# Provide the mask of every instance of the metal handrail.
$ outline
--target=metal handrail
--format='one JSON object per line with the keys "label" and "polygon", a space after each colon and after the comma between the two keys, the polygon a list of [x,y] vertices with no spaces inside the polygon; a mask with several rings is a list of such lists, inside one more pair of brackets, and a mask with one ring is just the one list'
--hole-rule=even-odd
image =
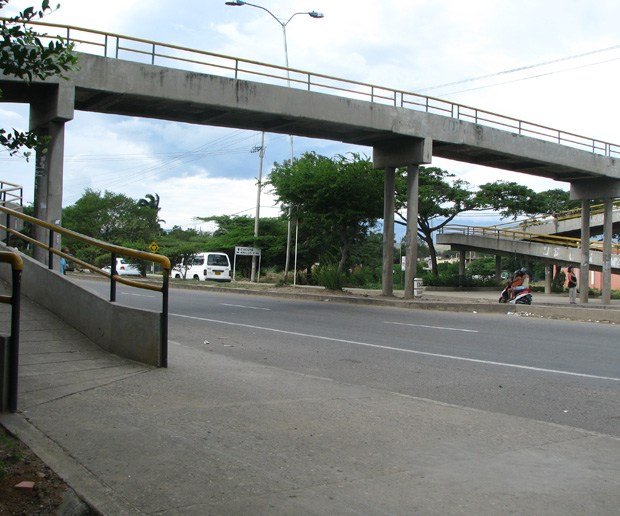
{"label": "metal handrail", "polygon": [[[7,204],[5,203],[17,204],[21,207],[23,204],[23,187],[20,185],[12,183],[5,181],[0,181],[0,203]],[[12,193],[17,192],[19,193]]]}
{"label": "metal handrail", "polygon": [[[368,100],[372,103],[380,103],[442,115],[539,139],[565,145],[608,157],[620,157],[620,145],[553,128],[461,104],[398,89],[291,68],[149,40],[79,27],[45,22],[29,22],[28,25],[40,26],[58,29],[64,34],[53,35],[45,34],[41,38],[61,38],[88,53],[118,58],[121,51],[133,57],[138,56],[147,57],[152,65],[163,60],[189,63],[229,71],[238,80],[243,73],[254,77],[272,79],[311,91],[348,93],[348,97],[353,96]],[[175,56],[173,52],[190,53],[192,57]],[[145,45],[147,48],[131,48],[131,43]],[[212,62],[205,62],[204,57],[210,58]],[[93,34],[100,40],[92,40]],[[7,18],[0,19],[4,21],[11,21]]]}
{"label": "metal handrail", "polygon": [[18,386],[19,354],[20,314],[21,275],[23,268],[23,262],[20,256],[12,252],[0,251],[0,263],[7,263],[11,265],[12,273],[12,292],[10,296],[0,295],[0,303],[6,303],[11,305],[11,314],[10,335],[8,351],[8,367],[2,373],[6,372],[8,375],[7,389],[8,407],[11,412],[17,412]]}
{"label": "metal handrail", "polygon": [[[505,227],[525,227],[545,224],[546,223],[557,221],[559,222],[573,219],[581,217],[581,208],[576,208],[557,213],[555,217],[548,214],[521,220],[517,222],[510,222],[502,224],[498,224],[491,226],[496,228]],[[605,204],[597,204],[590,207],[590,215],[596,215],[604,212]],[[620,200],[615,200],[613,203],[613,211],[620,209]]]}
{"label": "metal handrail", "polygon": [[[116,282],[138,288],[162,293],[162,309],[160,321],[161,326],[160,367],[167,367],[168,304],[169,294],[169,281],[171,266],[170,260],[165,256],[132,249],[104,242],[81,234],[54,224],[49,223],[0,205],[0,212],[6,213],[6,225],[0,224],[0,229],[6,231],[6,242],[8,246],[10,234],[48,251],[48,268],[53,270],[54,262],[54,255],[70,260],[95,273],[110,278],[110,302],[116,302]],[[72,256],[54,247],[54,234],[59,234],[97,247],[111,253],[111,272],[108,273],[93,265]],[[162,267],[163,277],[161,286],[126,279],[116,274],[116,259],[118,255],[159,263]],[[10,227],[12,216],[48,230],[48,243],[43,243]]]}
{"label": "metal handrail", "polygon": [[[581,248],[581,240],[578,238],[568,237],[557,235],[549,235],[530,233],[524,231],[507,229],[501,229],[494,226],[487,227],[477,226],[471,226],[454,224],[443,227],[441,233],[443,234],[456,233],[463,234],[468,236],[473,235],[490,236],[511,240],[529,241],[537,243],[555,244],[568,247]],[[599,241],[589,241],[589,249],[600,250],[602,251],[603,243]],[[620,253],[620,244],[612,244],[612,251],[615,253]]]}

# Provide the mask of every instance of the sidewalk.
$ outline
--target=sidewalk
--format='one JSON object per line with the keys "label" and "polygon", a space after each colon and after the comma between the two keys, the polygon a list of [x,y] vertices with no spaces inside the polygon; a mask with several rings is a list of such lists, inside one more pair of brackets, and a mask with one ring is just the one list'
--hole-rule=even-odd
{"label": "sidewalk", "polygon": [[0,422],[21,438],[101,514],[339,514],[616,514],[620,505],[620,439],[587,431],[431,401],[232,359],[171,342],[168,369],[154,369],[107,354],[45,310],[25,299],[22,308],[20,413],[0,416]]}

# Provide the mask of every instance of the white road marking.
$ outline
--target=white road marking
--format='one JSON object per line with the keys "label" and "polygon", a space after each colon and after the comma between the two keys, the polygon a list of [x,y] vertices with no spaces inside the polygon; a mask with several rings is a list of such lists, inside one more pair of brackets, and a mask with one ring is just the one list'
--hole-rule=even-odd
{"label": "white road marking", "polygon": [[444,330],[465,332],[472,333],[479,333],[479,331],[477,330],[465,329],[459,328],[443,327],[433,326],[418,324],[404,323],[398,322],[384,321],[385,324],[401,325],[415,327]]}
{"label": "white road marking", "polygon": [[154,298],[156,296],[152,295],[149,295],[139,294],[124,292],[119,292],[123,295],[128,295],[138,297],[150,298]]}
{"label": "white road marking", "polygon": [[298,336],[367,347],[414,354],[439,358],[505,367],[540,372],[587,378],[600,380],[615,381],[620,381],[620,378],[594,375],[569,371],[551,369],[515,364],[469,358],[421,351],[368,343],[309,334],[246,324],[205,318],[171,313],[168,315],[184,318],[214,323],[278,333]]}
{"label": "white road marking", "polygon": [[243,308],[257,310],[271,311],[271,309],[267,308],[250,306],[234,304],[221,303],[222,306],[225,306]]}

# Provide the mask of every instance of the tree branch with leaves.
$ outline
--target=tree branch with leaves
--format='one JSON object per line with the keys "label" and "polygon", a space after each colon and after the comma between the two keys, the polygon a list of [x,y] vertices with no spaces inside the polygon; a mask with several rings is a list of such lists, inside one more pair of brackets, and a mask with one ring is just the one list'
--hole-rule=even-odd
{"label": "tree branch with leaves", "polygon": [[[53,10],[50,6],[49,0],[43,0],[39,8],[27,7],[16,16],[0,19],[0,71],[6,75],[15,77],[22,80],[27,84],[31,84],[34,79],[42,80],[55,76],[66,78],[64,74],[76,68],[77,64],[77,58],[73,52],[73,45],[66,43],[62,38],[57,37],[45,44],[42,39],[47,36],[39,34],[30,27],[28,23],[42,18]],[[20,153],[23,149],[44,149],[49,139],[32,131],[20,131],[13,128],[9,130],[0,127],[0,145],[4,147],[13,155]],[[0,10],[8,5],[10,0],[0,0]],[[26,151],[22,153],[28,159],[30,152]],[[0,99],[3,91],[0,90]]]}

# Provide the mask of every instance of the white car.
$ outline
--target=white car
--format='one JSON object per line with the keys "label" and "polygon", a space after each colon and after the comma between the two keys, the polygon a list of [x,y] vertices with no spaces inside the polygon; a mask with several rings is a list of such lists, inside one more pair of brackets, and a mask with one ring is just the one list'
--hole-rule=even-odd
{"label": "white car", "polygon": [[[123,258],[116,258],[116,274],[120,276],[142,276],[139,267],[135,264],[129,263]],[[111,266],[108,265],[102,268],[103,271],[111,275]]]}

